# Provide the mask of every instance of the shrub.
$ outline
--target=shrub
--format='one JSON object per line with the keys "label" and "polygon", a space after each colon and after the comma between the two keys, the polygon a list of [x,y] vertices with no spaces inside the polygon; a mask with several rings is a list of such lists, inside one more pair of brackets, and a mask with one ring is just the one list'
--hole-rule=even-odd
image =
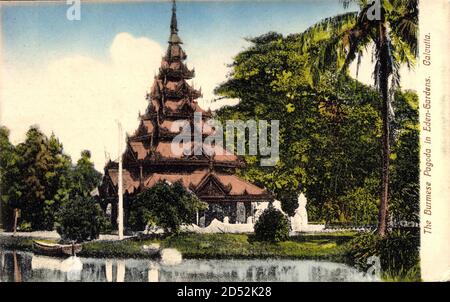
{"label": "shrub", "polygon": [[388,236],[379,242],[379,248],[381,257],[381,266],[385,271],[402,272],[406,272],[413,268],[419,261],[419,251],[420,239],[419,235],[409,231],[394,230],[388,234]]}
{"label": "shrub", "polygon": [[31,232],[33,231],[32,226],[30,222],[22,222],[18,227],[18,231],[23,232]]}
{"label": "shrub", "polygon": [[259,241],[279,242],[287,240],[289,237],[290,224],[286,216],[280,211],[276,209],[271,205],[261,215],[255,225],[255,239]]}
{"label": "shrub", "polygon": [[369,267],[367,260],[372,256],[380,256],[379,248],[378,244],[381,239],[380,237],[373,233],[361,233],[349,242],[346,248],[346,255],[348,262],[360,269],[366,271]]}
{"label": "shrub", "polygon": [[364,179],[363,185],[351,189],[335,199],[327,201],[322,208],[322,214],[328,224],[336,224],[340,223],[350,225],[367,225],[376,224],[378,220],[378,205],[379,199],[378,195],[379,179],[374,177]]}
{"label": "shrub", "polygon": [[369,233],[364,233],[359,235],[349,242],[346,248],[346,256],[348,261],[360,269],[367,270],[370,265],[366,263],[370,256],[378,256],[380,259],[381,268],[385,276],[390,278],[403,277],[407,277],[411,280],[413,274],[420,279],[420,273],[418,269],[419,257],[419,246],[420,242],[419,235],[411,231],[397,230],[392,230],[384,239],[375,234]]}
{"label": "shrub", "polygon": [[13,230],[14,218],[14,209],[11,208],[8,203],[0,198],[0,229],[3,229],[7,231],[11,231]]}
{"label": "shrub", "polygon": [[76,196],[76,197],[66,202],[61,208],[58,214],[58,219],[57,232],[59,233],[63,240],[74,240],[78,242],[95,239],[99,237],[100,232],[109,224],[100,207],[92,197],[86,196]]}
{"label": "shrub", "polygon": [[147,225],[162,227],[168,233],[177,233],[181,225],[187,223],[191,223],[197,211],[203,210],[207,208],[207,204],[203,203],[193,194],[187,191],[180,182],[169,184],[165,182],[160,182],[151,188],[139,194],[131,203],[129,224],[133,231],[143,231]]}

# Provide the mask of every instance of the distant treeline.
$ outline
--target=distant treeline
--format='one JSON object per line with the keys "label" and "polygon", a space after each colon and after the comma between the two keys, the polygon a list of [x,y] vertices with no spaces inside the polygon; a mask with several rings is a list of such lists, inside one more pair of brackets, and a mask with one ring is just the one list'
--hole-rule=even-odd
{"label": "distant treeline", "polygon": [[64,153],[62,144],[54,134],[49,137],[42,133],[37,126],[33,126],[27,131],[25,141],[14,146],[9,139],[9,131],[6,127],[0,126],[0,188],[1,222],[3,229],[12,230],[14,225],[15,215],[19,213],[18,228],[23,231],[40,230],[53,230],[56,226],[56,217],[59,210],[69,199],[78,196],[88,196],[100,183],[102,176],[100,172],[96,171],[92,162],[90,152],[86,150],[81,152],[81,157],[74,165],[69,155]]}

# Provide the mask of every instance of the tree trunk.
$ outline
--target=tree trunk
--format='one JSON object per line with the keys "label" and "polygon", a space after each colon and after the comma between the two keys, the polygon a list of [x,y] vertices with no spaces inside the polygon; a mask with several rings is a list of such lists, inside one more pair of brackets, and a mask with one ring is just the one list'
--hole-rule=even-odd
{"label": "tree trunk", "polygon": [[389,195],[389,165],[390,155],[389,136],[390,138],[389,129],[389,106],[388,83],[390,73],[388,69],[389,51],[387,43],[385,26],[380,21],[380,40],[379,44],[380,50],[380,57],[379,86],[380,92],[382,96],[382,106],[381,110],[382,120],[382,164],[381,187],[381,194],[379,212],[379,217],[377,233],[383,238],[386,234],[387,224],[386,226],[387,218],[387,214]]}
{"label": "tree trunk", "polygon": [[16,251],[13,251],[13,256],[14,274],[14,282],[22,282],[21,268],[17,257]]}
{"label": "tree trunk", "polygon": [[15,208],[14,211],[14,217],[13,232],[13,236],[17,235],[16,234],[17,226],[18,217],[18,213],[19,209]]}

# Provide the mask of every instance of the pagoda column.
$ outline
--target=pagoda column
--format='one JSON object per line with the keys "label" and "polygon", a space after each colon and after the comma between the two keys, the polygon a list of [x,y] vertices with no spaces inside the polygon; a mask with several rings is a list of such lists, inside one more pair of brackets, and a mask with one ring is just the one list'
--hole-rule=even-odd
{"label": "pagoda column", "polygon": [[139,166],[139,175],[140,187],[142,190],[143,186],[143,170],[142,161]]}

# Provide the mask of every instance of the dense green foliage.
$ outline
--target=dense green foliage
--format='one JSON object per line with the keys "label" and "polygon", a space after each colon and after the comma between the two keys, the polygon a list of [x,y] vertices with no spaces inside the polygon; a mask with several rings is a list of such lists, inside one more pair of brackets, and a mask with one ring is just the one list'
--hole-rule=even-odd
{"label": "dense green foliage", "polygon": [[[310,220],[332,222],[364,224],[373,224],[377,223],[380,186],[381,160],[381,121],[380,111],[381,101],[377,91],[335,71],[330,63],[330,71],[323,71],[314,86],[312,73],[308,61],[316,49],[311,45],[306,52],[301,46],[302,34],[284,37],[273,32],[250,40],[252,45],[234,58],[233,71],[227,81],[217,88],[216,92],[224,97],[240,99],[239,105],[221,108],[216,115],[222,120],[280,120],[280,160],[275,167],[260,167],[261,156],[245,156],[248,167],[240,172],[243,177],[267,188],[282,202],[283,210],[292,216],[295,209],[299,192],[304,192],[309,201],[307,207]],[[391,191],[397,205],[408,204],[411,209],[418,210],[418,137],[414,129],[418,129],[417,112],[417,96],[411,92],[397,92],[395,100],[396,123],[392,125],[396,134],[393,138],[394,151],[392,155],[391,170],[398,176],[393,176]],[[400,220],[402,207],[396,206],[392,213]],[[408,150],[416,155],[407,163]],[[407,171],[409,177],[401,177]]]}
{"label": "dense green foliage", "polygon": [[288,240],[289,236],[290,226],[288,218],[280,211],[270,205],[261,215],[255,224],[254,228],[255,230],[255,239],[259,241],[280,242]]}
{"label": "dense green foliage", "polygon": [[[381,104],[379,110],[382,122],[381,155],[380,199],[378,225],[377,232],[382,236],[386,235],[389,206],[391,149],[393,130],[391,125],[395,115],[392,109],[393,99],[393,94],[400,86],[400,67],[402,63],[408,67],[413,66],[418,55],[418,0],[385,0],[378,3],[379,16],[371,19],[370,15],[374,5],[371,1],[356,1],[359,7],[359,11],[330,17],[322,20],[309,28],[302,34],[300,42],[303,53],[308,52],[312,54],[308,59],[308,70],[314,74],[313,81],[317,84],[323,76],[323,72],[329,70],[330,66],[340,73],[348,74],[350,64],[356,60],[357,64],[357,74],[361,62],[361,58],[368,47],[372,47],[372,60],[374,64],[373,74],[374,84],[380,96]],[[345,7],[353,0],[344,0]]]}
{"label": "dense green foliage", "polygon": [[40,230],[54,230],[56,214],[62,205],[77,195],[87,196],[98,184],[101,178],[101,174],[95,170],[90,159],[89,151],[83,151],[80,160],[73,167],[70,157],[63,152],[63,146],[53,134],[49,137],[42,133],[37,126],[33,126],[27,131],[25,141],[14,146],[9,140],[9,130],[5,127],[0,127],[0,146],[2,150],[0,159],[1,193],[1,214],[3,227],[8,230],[13,229],[13,212],[16,208],[20,210],[20,216],[18,220],[19,229],[23,231]]}
{"label": "dense green foliage", "polygon": [[188,224],[192,222],[196,212],[206,209],[207,205],[199,200],[194,194],[187,191],[180,182],[169,184],[166,182],[160,182],[151,188],[137,195],[130,207],[130,211],[129,224],[132,229],[136,231],[142,231],[148,226],[155,226],[162,227],[166,232],[173,233],[177,233],[182,224]]}
{"label": "dense green foliage", "polygon": [[14,185],[15,191],[8,192],[9,205],[13,207],[21,210],[20,224],[34,230],[53,230],[55,219],[55,213],[64,201],[68,199],[70,187],[69,176],[71,164],[70,158],[63,153],[62,149],[62,145],[54,135],[49,138],[44,135],[37,127],[31,127],[27,133],[25,141],[14,147],[15,159],[14,165],[21,173],[15,177],[5,177],[2,183],[6,186],[10,184]]}
{"label": "dense green foliage", "polygon": [[108,227],[109,222],[105,216],[99,205],[94,198],[86,196],[79,196],[79,195],[64,203],[64,204],[59,211],[57,217],[57,231],[63,240],[72,240],[80,242],[97,239],[101,231]]}
{"label": "dense green foliage", "polygon": [[419,119],[419,103],[418,96],[412,92],[406,92],[402,94],[397,92],[394,103],[396,115],[394,123],[392,124],[394,140],[392,144],[391,159],[392,163],[391,170],[391,203],[389,209],[393,215],[394,219],[398,221],[408,221],[419,222],[420,190],[420,149],[419,138],[420,134]]}
{"label": "dense green foliage", "polygon": [[359,234],[347,244],[345,255],[348,261],[359,268],[366,271],[370,266],[368,259],[373,256],[378,256],[380,260],[381,270],[382,275],[387,278],[394,277],[413,278],[420,279],[420,272],[417,268],[419,263],[419,255],[420,237],[417,232],[408,231],[394,230],[385,237],[381,237],[375,234],[369,233]]}

